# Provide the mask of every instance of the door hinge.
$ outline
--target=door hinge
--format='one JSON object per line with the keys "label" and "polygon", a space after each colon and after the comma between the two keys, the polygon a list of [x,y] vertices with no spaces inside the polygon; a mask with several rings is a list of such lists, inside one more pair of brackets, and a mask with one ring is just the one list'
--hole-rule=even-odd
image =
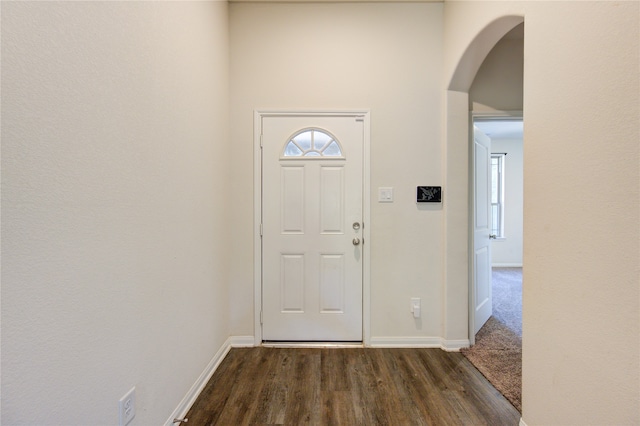
{"label": "door hinge", "polygon": [[260,237],[264,236],[263,235],[263,225],[261,222],[260,227]]}
{"label": "door hinge", "polygon": [[263,325],[263,311],[260,311],[260,324]]}
{"label": "door hinge", "polygon": [[260,147],[262,150],[263,146],[263,136],[261,133],[260,138]]}

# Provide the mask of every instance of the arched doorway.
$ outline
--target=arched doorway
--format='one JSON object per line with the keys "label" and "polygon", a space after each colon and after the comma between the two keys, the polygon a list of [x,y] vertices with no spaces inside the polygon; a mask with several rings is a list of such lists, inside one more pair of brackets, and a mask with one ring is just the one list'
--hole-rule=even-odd
{"label": "arched doorway", "polygon": [[[481,66],[492,50],[505,35],[524,22],[524,17],[511,15],[496,19],[481,30],[473,39],[466,48],[454,70],[446,92],[447,113],[446,142],[446,169],[449,195],[448,204],[451,213],[447,215],[446,229],[447,241],[446,251],[447,265],[447,293],[452,296],[456,290],[459,296],[463,285],[468,297],[465,313],[449,304],[453,297],[447,301],[448,312],[455,312],[461,316],[466,314],[468,319],[466,331],[470,343],[474,342],[475,333],[478,329],[475,316],[478,295],[475,278],[475,271],[482,270],[490,274],[491,268],[490,263],[483,268],[477,269],[477,263],[479,258],[475,256],[474,233],[474,193],[470,177],[471,173],[474,169],[474,154],[471,143],[473,139],[473,124],[471,120],[472,108],[470,100],[470,90]],[[451,315],[447,320],[452,324],[456,324]],[[484,256],[483,260],[491,262],[490,256]],[[486,232],[486,239],[490,239],[490,232]],[[468,212],[463,217],[462,212]]]}
{"label": "arched doorway", "polygon": [[[446,128],[446,146],[447,154],[446,165],[449,196],[447,200],[449,212],[446,225],[447,244],[446,251],[447,265],[446,270],[448,291],[460,290],[459,286],[463,283],[468,291],[470,274],[469,251],[469,216],[471,212],[469,196],[469,144],[472,126],[470,122],[469,99],[469,90],[477,73],[486,57],[498,42],[511,30],[524,22],[524,16],[510,16],[500,17],[487,25],[470,43],[456,66],[446,92],[447,123]],[[459,310],[448,306],[448,311],[460,314]],[[465,216],[454,213],[461,211],[467,211]],[[463,251],[466,255],[463,259],[460,255]],[[467,329],[473,331],[473,323]]]}

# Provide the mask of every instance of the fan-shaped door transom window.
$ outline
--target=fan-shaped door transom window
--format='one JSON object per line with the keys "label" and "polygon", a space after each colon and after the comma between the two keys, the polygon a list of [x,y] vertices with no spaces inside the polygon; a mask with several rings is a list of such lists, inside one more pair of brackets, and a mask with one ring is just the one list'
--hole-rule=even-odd
{"label": "fan-shaped door transom window", "polygon": [[283,158],[289,158],[304,157],[311,158],[344,158],[341,146],[335,137],[324,131],[319,129],[306,129],[297,133],[290,138],[284,149]]}

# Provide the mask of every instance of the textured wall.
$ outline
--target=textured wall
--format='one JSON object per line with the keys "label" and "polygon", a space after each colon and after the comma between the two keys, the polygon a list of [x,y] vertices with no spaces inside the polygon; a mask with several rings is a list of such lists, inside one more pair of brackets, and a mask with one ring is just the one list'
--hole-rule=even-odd
{"label": "textured wall", "polygon": [[137,414],[132,424],[161,424],[167,419],[228,336],[227,264],[228,212],[223,208],[229,196],[227,86],[228,60],[227,5],[220,2],[2,2],[2,424],[117,424],[117,401],[134,385],[137,390]]}
{"label": "textured wall", "polygon": [[528,424],[635,424],[639,421],[640,406],[639,360],[640,334],[638,270],[639,248],[639,163],[638,159],[639,121],[638,53],[640,4],[636,2],[447,2],[445,6],[445,79],[466,74],[454,71],[466,48],[483,27],[506,14],[523,14],[525,19],[524,82],[524,207],[523,374],[523,419]]}
{"label": "textured wall", "polygon": [[638,83],[640,2],[601,2],[584,4],[553,4],[533,13],[532,25],[535,29],[525,41],[525,205],[524,366],[524,415],[533,424],[631,424],[640,422],[640,361],[639,274],[639,146],[640,88]]}
{"label": "textured wall", "polygon": [[[371,234],[371,317],[372,337],[421,337],[442,335],[442,207],[418,208],[415,199],[416,185],[439,185],[442,181],[441,147],[440,142],[442,116],[441,109],[442,4],[372,4],[251,4],[237,3],[231,5],[231,47],[233,180],[242,188],[252,188],[253,109],[333,109],[366,108],[371,110]],[[245,191],[234,196],[236,241],[233,251],[234,255],[231,302],[233,306],[232,334],[253,334],[252,298],[253,294],[253,257],[245,242],[252,240],[253,206]],[[376,192],[379,186],[394,186],[395,203],[379,205]],[[422,297],[422,321],[414,321],[408,306],[411,297]]]}
{"label": "textured wall", "polygon": [[[231,5],[231,121],[227,112],[227,7],[225,3],[92,2],[2,2],[2,421],[8,424],[116,424],[117,400],[134,384],[138,390],[137,424],[157,424],[165,421],[229,333],[243,336],[253,332],[252,214],[252,115],[254,108],[372,108],[372,199],[378,186],[396,186],[396,204],[372,206],[372,331],[375,336],[441,336],[457,339],[466,338],[467,316],[466,190],[468,97],[462,92],[447,92],[445,128],[442,113],[443,87],[466,91],[480,64],[454,73],[466,48],[483,28],[501,15],[526,15],[524,62],[525,163],[524,420],[530,424],[631,424],[639,422],[638,195],[638,2],[460,2],[437,4]],[[443,210],[418,210],[413,202],[414,186],[440,179],[445,187]],[[408,297],[423,296],[423,322],[417,325],[408,312]],[[445,137],[462,143],[442,146]]]}

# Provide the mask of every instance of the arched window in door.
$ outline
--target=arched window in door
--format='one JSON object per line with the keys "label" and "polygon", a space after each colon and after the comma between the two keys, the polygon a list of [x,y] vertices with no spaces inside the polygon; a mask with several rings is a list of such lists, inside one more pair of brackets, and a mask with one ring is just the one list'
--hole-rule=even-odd
{"label": "arched window in door", "polygon": [[322,158],[344,158],[342,147],[335,137],[323,130],[315,128],[305,129],[298,132],[287,141],[282,157],[285,158],[297,158],[301,157]]}

